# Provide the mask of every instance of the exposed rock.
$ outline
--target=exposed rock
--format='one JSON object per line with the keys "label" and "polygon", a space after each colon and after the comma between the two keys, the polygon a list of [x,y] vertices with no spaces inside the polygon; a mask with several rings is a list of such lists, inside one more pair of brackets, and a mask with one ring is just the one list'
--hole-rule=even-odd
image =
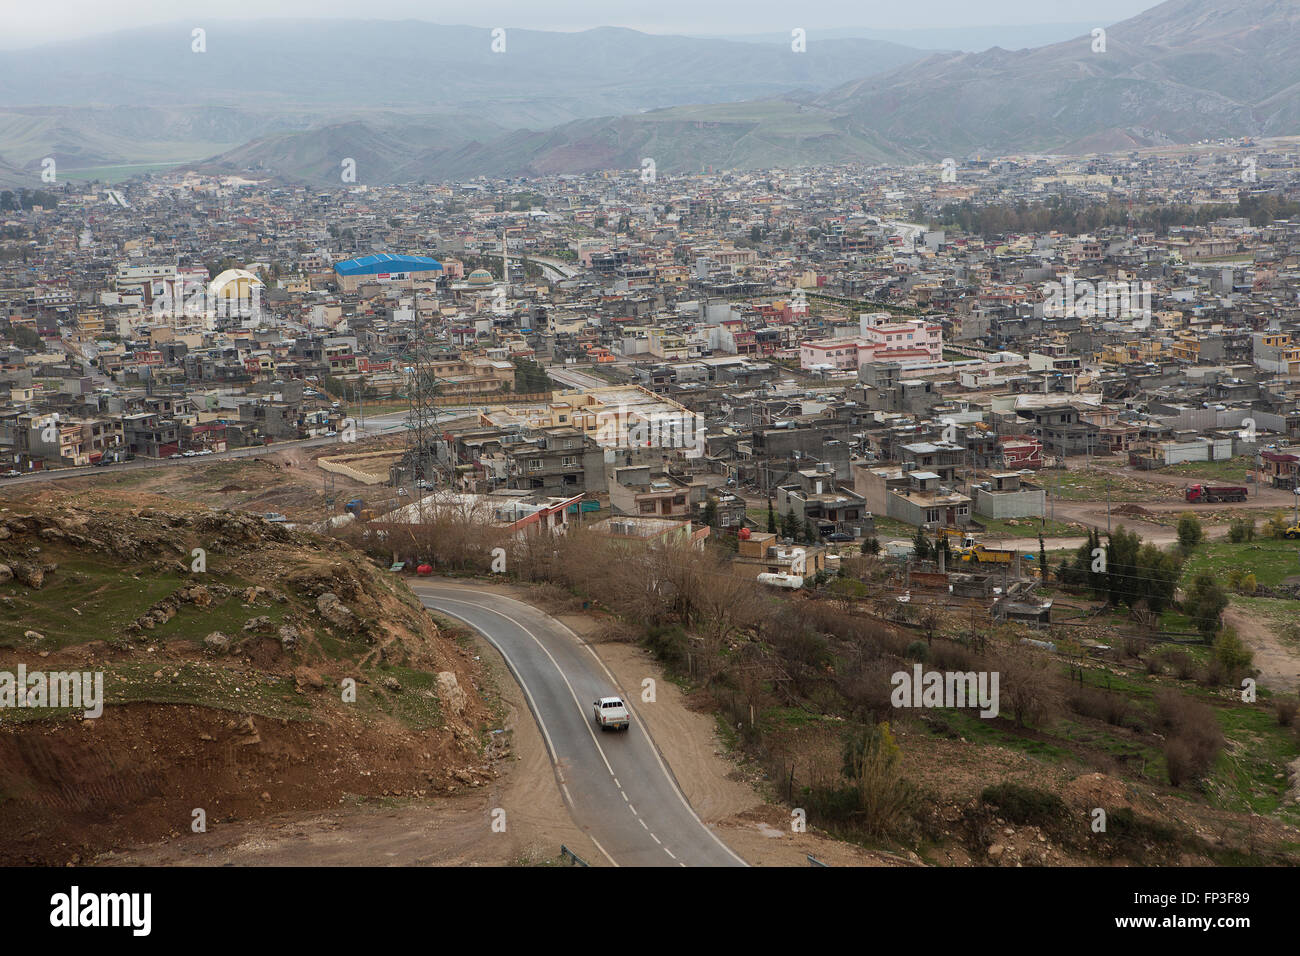
{"label": "exposed rock", "polygon": [[304,666],[300,666],[294,670],[294,675],[296,683],[300,688],[306,686],[313,690],[323,690],[325,686],[325,682],[322,676],[318,672],[311,668]]}
{"label": "exposed rock", "polygon": [[35,564],[23,562],[12,564],[12,569],[14,576],[19,583],[33,589],[40,589],[43,585],[45,578],[45,572],[43,568]]}
{"label": "exposed rock", "polygon": [[437,681],[439,698],[450,713],[457,716],[463,713],[466,703],[466,696],[454,672],[445,671],[437,673]]}
{"label": "exposed rock", "polygon": [[248,620],[243,627],[244,632],[254,632],[269,629],[273,623],[269,617],[265,616],[259,616]]}
{"label": "exposed rock", "polygon": [[209,607],[213,602],[213,595],[207,588],[201,585],[197,585],[183,589],[177,592],[177,597],[181,600],[195,605],[199,607]]}
{"label": "exposed rock", "polygon": [[227,653],[231,643],[229,638],[221,632],[215,631],[206,636],[203,640],[205,651],[212,654],[221,655]]}
{"label": "exposed rock", "polygon": [[14,578],[14,573],[11,567],[6,564],[0,564],[0,584],[6,583]]}
{"label": "exposed rock", "polygon": [[317,609],[330,624],[348,629],[356,624],[356,619],[351,610],[345,606],[333,592],[326,592],[317,597]]}
{"label": "exposed rock", "polygon": [[279,638],[283,649],[290,650],[297,646],[300,639],[299,631],[292,625],[281,625],[278,630]]}

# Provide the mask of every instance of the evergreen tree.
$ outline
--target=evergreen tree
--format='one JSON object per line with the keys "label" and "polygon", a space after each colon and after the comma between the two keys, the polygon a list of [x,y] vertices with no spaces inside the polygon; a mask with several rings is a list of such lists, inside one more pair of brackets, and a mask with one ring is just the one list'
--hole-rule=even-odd
{"label": "evergreen tree", "polygon": [[778,530],[777,522],[772,499],[769,498],[768,507],[767,528],[767,532],[775,534]]}
{"label": "evergreen tree", "polygon": [[799,530],[798,520],[791,504],[782,519],[781,526],[781,535],[783,538],[794,539],[798,536]]}
{"label": "evergreen tree", "polygon": [[912,542],[915,556],[918,561],[925,561],[930,559],[930,544],[923,528],[918,527]]}

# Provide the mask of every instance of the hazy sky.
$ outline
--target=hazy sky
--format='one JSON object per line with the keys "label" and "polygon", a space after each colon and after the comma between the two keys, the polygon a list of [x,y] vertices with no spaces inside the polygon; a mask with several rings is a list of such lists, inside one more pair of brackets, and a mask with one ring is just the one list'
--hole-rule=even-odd
{"label": "hazy sky", "polygon": [[11,48],[157,23],[249,19],[274,17],[329,18],[421,19],[437,23],[561,30],[578,30],[607,25],[627,27],[655,33],[700,34],[738,34],[838,27],[864,27],[883,30],[993,25],[1094,22],[1105,26],[1157,5],[1157,0],[921,0],[904,4],[896,0],[646,0],[481,0],[472,3],[431,0],[223,0],[218,5],[206,0],[47,0],[35,3],[4,0],[0,46]]}

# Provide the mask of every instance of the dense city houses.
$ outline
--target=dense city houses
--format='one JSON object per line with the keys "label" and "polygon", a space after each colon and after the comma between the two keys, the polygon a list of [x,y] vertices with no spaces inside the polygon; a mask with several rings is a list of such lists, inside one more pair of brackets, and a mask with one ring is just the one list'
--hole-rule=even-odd
{"label": "dense city houses", "polygon": [[[425,372],[436,382],[437,460],[420,485],[512,501],[515,510],[608,518],[615,535],[750,534],[736,558],[784,574],[781,541],[863,541],[882,519],[957,533],[990,520],[1050,516],[1053,496],[1037,472],[1079,458],[1116,458],[1146,470],[1251,455],[1260,485],[1293,490],[1300,464],[1300,158],[1295,151],[1225,141],[1210,149],[1078,158],[1028,156],[958,163],[954,176],[936,167],[824,167],[642,178],[638,170],[505,181],[324,190],[230,175],[152,174],[115,188],[75,183],[8,195],[0,216],[0,471],[6,475],[208,454],[280,442],[404,439]],[[767,504],[788,526],[762,548]],[[388,482],[399,486],[418,477],[395,463]],[[369,427],[366,404],[388,417]]]}

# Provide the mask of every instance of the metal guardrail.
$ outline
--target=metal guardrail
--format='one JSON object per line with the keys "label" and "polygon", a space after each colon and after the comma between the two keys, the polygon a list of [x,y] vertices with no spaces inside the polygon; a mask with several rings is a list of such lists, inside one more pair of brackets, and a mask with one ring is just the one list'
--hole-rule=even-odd
{"label": "metal guardrail", "polygon": [[828,867],[831,865],[819,860],[810,854],[806,856],[810,866],[819,867]]}
{"label": "metal guardrail", "polygon": [[575,853],[562,843],[561,847],[560,858],[563,859],[567,856],[572,859],[572,865],[579,865],[585,867],[590,866],[587,862],[583,860]]}

